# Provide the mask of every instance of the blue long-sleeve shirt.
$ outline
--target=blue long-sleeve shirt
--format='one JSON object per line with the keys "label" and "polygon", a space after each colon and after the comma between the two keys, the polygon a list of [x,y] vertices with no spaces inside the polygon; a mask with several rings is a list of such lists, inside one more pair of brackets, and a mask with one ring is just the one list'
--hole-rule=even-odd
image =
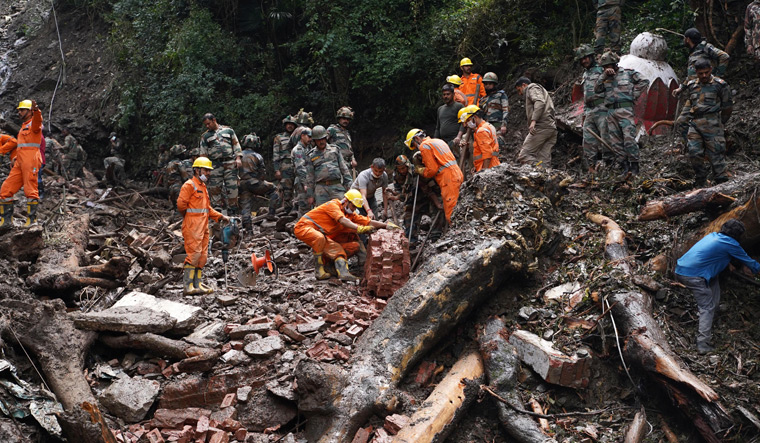
{"label": "blue long-sleeve shirt", "polygon": [[712,279],[725,269],[733,258],[739,260],[751,269],[753,273],[758,273],[760,269],[760,263],[750,258],[737,241],[731,237],[721,233],[710,233],[698,242],[677,261],[675,273],[686,277],[702,277],[708,281]]}

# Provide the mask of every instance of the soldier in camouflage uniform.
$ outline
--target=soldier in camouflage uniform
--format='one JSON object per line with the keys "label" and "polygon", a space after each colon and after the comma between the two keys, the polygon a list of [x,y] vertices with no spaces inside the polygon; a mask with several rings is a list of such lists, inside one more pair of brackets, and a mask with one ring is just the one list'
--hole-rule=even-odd
{"label": "soldier in camouflage uniform", "polygon": [[274,177],[284,204],[285,212],[289,213],[292,209],[294,181],[294,169],[291,154],[292,148],[289,148],[290,137],[296,127],[295,119],[289,115],[282,121],[285,131],[274,136],[273,143],[273,161]]}
{"label": "soldier in camouflage uniform", "polygon": [[68,178],[71,179],[82,175],[82,171],[88,155],[67,128],[63,128],[62,132],[64,136],[64,143],[63,166],[66,171]]}
{"label": "soldier in camouflage uniform", "polygon": [[579,60],[585,71],[581,80],[584,96],[583,141],[583,159],[585,167],[590,174],[594,172],[596,161],[601,159],[603,151],[602,144],[592,133],[596,134],[603,140],[607,140],[607,110],[605,106],[604,94],[595,92],[596,82],[603,72],[603,68],[596,63],[594,48],[589,45],[583,45],[576,51],[576,60]]}
{"label": "soldier in camouflage uniform", "polygon": [[201,156],[209,158],[214,166],[208,178],[207,188],[212,207],[223,206],[227,211],[227,215],[234,215],[238,213],[238,169],[241,163],[242,150],[238,139],[233,129],[219,124],[213,114],[204,114],[203,123],[208,130],[202,134],[199,147]]}
{"label": "soldier in camouflage uniform", "polygon": [[355,169],[357,165],[352,147],[352,141],[351,136],[347,128],[354,116],[353,110],[347,106],[343,106],[337,112],[337,124],[330,125],[327,130],[328,136],[327,142],[338,147],[347,165],[351,168],[355,176]]}
{"label": "soldier in camouflage uniform", "polygon": [[46,168],[47,168],[58,174],[63,175],[63,159],[62,155],[63,147],[55,138],[51,137],[49,133],[47,133],[45,138],[46,148]]}
{"label": "soldier in camouflage uniform", "polygon": [[594,5],[597,11],[595,30],[595,43],[594,48],[596,53],[601,54],[607,48],[619,55],[621,48],[620,38],[621,30],[621,6],[624,0],[594,0]]}
{"label": "soldier in camouflage uniform", "polygon": [[245,136],[242,143],[243,150],[242,155],[240,173],[240,202],[242,214],[242,222],[243,226],[248,232],[252,232],[252,222],[251,213],[253,206],[253,201],[256,196],[267,196],[269,200],[267,220],[275,220],[275,211],[280,202],[279,196],[276,191],[274,184],[265,180],[266,174],[266,168],[262,155],[256,150],[261,150],[262,146],[260,138],[254,133]]}
{"label": "soldier in camouflage uniform", "polygon": [[639,172],[639,148],[636,138],[637,127],[635,123],[633,110],[635,102],[648,87],[649,81],[641,76],[636,70],[618,68],[619,56],[611,52],[606,52],[601,58],[600,63],[605,70],[597,79],[594,89],[597,94],[604,94],[605,100],[604,106],[608,109],[607,117],[608,139],[623,173],[630,173],[636,176]]}
{"label": "soldier in camouflage uniform", "polygon": [[159,145],[159,153],[157,161],[157,165],[159,169],[164,168],[173,157],[168,147],[164,142]]}
{"label": "soldier in camouflage uniform", "polygon": [[316,207],[335,198],[341,199],[352,183],[351,173],[338,148],[327,143],[327,132],[323,126],[318,125],[313,128],[312,137],[316,146],[308,153],[306,165],[308,170],[308,187],[312,188]]}
{"label": "soldier in camouflage uniform", "polygon": [[487,95],[481,98],[478,105],[485,113],[485,119],[488,123],[492,124],[497,131],[497,138],[500,149],[504,149],[506,145],[507,122],[509,110],[509,104],[508,97],[504,90],[497,89],[498,78],[496,74],[492,72],[488,72],[483,77],[483,84]]}
{"label": "soldier in camouflage uniform", "polygon": [[709,170],[704,163],[705,159],[709,161],[714,174],[714,182],[719,183],[727,181],[728,177],[726,172],[725,155],[726,147],[724,133],[724,125],[731,116],[733,105],[730,87],[725,81],[712,75],[712,66],[708,60],[700,60],[695,64],[697,79],[688,82],[686,88],[688,96],[681,113],[681,118],[687,120],[689,125],[687,137],[689,158],[695,172],[695,185],[699,187],[705,186]]}
{"label": "soldier in camouflage uniform", "polygon": [[289,144],[289,148],[292,150],[297,144],[300,140],[301,132],[305,129],[310,129],[314,123],[314,121],[310,112],[305,112],[302,107],[296,115],[295,118],[297,126],[291,135]]}
{"label": "soldier in camouflage uniform", "polygon": [[760,60],[760,0],[755,0],[746,7],[744,26],[745,34],[745,44],[748,54],[758,60]]}
{"label": "soldier in camouflage uniform", "polygon": [[295,176],[294,186],[295,196],[293,207],[299,217],[303,216],[307,212],[313,207],[314,199],[314,189],[307,186],[309,182],[309,176],[307,164],[308,153],[311,149],[311,142],[312,130],[304,127],[300,134],[300,138],[298,142],[291,152]]}
{"label": "soldier in camouflage uniform", "polygon": [[169,152],[171,159],[164,168],[164,178],[169,191],[169,200],[175,208],[182,185],[188,180],[193,177],[192,162],[188,157],[188,152],[187,147],[181,144],[173,145]]}

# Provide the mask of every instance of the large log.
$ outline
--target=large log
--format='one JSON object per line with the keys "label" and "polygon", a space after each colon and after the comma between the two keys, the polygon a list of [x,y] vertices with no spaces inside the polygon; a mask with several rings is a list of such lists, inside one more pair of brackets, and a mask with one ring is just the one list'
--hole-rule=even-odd
{"label": "large log", "polygon": [[729,206],[735,201],[737,197],[743,194],[760,180],[760,173],[754,173],[734,178],[727,182],[712,187],[699,189],[673,195],[661,200],[648,202],[641,210],[638,219],[642,221],[658,220],[706,209],[712,209]]}
{"label": "large log", "polygon": [[35,273],[27,278],[26,283],[32,291],[42,294],[50,294],[58,296],[65,295],[83,287],[91,285],[114,289],[122,285],[129,273],[130,259],[124,256],[115,257],[103,264],[88,266],[80,266],[85,260],[89,226],[89,215],[83,214],[64,224],[64,228],[47,247],[42,250],[35,266]]}
{"label": "large log", "polygon": [[[321,388],[330,391],[328,404],[305,412],[312,417],[307,426],[307,437],[309,441],[349,443],[357,429],[377,410],[390,409],[395,402],[395,387],[413,366],[482,301],[496,290],[508,276],[525,270],[531,261],[529,249],[519,234],[503,231],[504,238],[483,240],[466,249],[460,248],[441,253],[427,261],[408,283],[394,294],[383,312],[357,342],[349,373],[342,377],[335,377],[332,383]],[[300,398],[314,396],[314,388],[301,381],[309,378],[304,363],[296,370]]]}
{"label": "large log", "polygon": [[495,401],[501,423],[514,440],[521,443],[542,443],[556,441],[543,433],[535,421],[529,417],[516,411],[524,408],[516,390],[519,383],[518,377],[520,368],[520,364],[513,345],[509,343],[507,338],[509,334],[503,321],[498,317],[492,317],[486,323],[478,339],[489,383],[495,393],[505,400],[509,402],[509,406],[500,401]]}
{"label": "large log", "polygon": [[[718,394],[709,386],[694,375],[675,353],[671,350],[664,333],[652,315],[652,300],[647,294],[622,290],[614,293],[608,299],[612,305],[611,312],[621,333],[625,338],[623,350],[625,356],[649,374],[651,378],[662,386],[682,412],[690,418],[706,441],[718,443],[720,440],[715,434],[718,430],[723,429],[733,421],[718,400]],[[627,248],[624,242],[625,234],[619,226],[609,218],[596,214],[586,214],[590,220],[604,227],[606,234],[606,255],[617,264],[621,264],[620,255],[627,255]],[[632,273],[627,265],[624,269],[627,275]]]}
{"label": "large log", "polygon": [[484,377],[483,361],[477,351],[473,350],[467,352],[455,363],[447,374],[421,406],[411,417],[407,426],[403,427],[393,439],[392,443],[438,443],[443,442],[471,403],[478,398],[480,385]]}
{"label": "large log", "polygon": [[118,336],[113,336],[101,334],[98,339],[112,348],[140,349],[148,350],[158,355],[180,360],[177,364],[181,372],[207,371],[213,368],[221,354],[220,350],[196,346],[180,340],[176,340],[150,333],[138,333]]}

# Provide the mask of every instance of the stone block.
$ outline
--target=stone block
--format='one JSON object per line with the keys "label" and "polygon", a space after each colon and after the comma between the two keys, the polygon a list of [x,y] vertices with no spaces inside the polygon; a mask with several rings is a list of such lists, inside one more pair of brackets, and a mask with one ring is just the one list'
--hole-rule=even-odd
{"label": "stone block", "polygon": [[524,330],[516,330],[510,337],[509,341],[515,348],[519,359],[529,366],[545,380],[550,383],[573,388],[584,388],[588,386],[590,373],[590,357],[569,356],[554,348],[551,342],[544,340],[536,335]]}
{"label": "stone block", "polygon": [[268,322],[266,323],[259,323],[242,325],[235,328],[230,331],[228,335],[231,339],[235,340],[242,339],[249,334],[253,334],[266,335],[266,333],[274,327],[273,323]]}
{"label": "stone block", "polygon": [[132,306],[114,307],[99,312],[81,313],[73,313],[69,314],[77,328],[82,329],[96,331],[139,333],[162,333],[170,330],[176,325],[176,320],[166,313],[147,308],[143,308]]}
{"label": "stone block", "polygon": [[159,394],[160,386],[159,382],[138,378],[132,378],[125,376],[118,379],[102,392],[100,399],[101,403],[113,414],[127,422],[133,422],[142,421]]}
{"label": "stone block", "polygon": [[319,331],[325,324],[325,321],[320,320],[310,321],[311,322],[297,324],[297,328],[298,332],[302,334],[306,334]]}
{"label": "stone block", "polygon": [[249,355],[253,357],[267,357],[273,355],[278,351],[283,349],[284,343],[281,336],[271,336],[254,341],[245,346],[244,351]]}
{"label": "stone block", "polygon": [[367,428],[360,428],[356,433],[353,438],[351,443],[367,443],[370,438],[372,430],[372,426]]}
{"label": "stone block", "polygon": [[167,313],[177,321],[171,331],[172,332],[180,333],[192,331],[200,322],[202,311],[200,307],[190,305],[155,297],[148,294],[136,291],[132,291],[120,299],[113,307],[134,306]]}
{"label": "stone block", "polygon": [[195,425],[205,416],[206,422],[212,411],[206,409],[198,408],[170,409],[162,409],[164,408],[156,410],[152,419],[150,422],[150,427],[159,428],[176,428],[186,424]]}

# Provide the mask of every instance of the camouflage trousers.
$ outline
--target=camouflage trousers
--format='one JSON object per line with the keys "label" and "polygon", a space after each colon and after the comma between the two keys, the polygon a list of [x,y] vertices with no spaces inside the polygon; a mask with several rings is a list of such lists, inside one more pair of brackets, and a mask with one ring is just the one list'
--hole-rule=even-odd
{"label": "camouflage trousers", "polygon": [[70,180],[71,179],[82,175],[82,171],[84,166],[84,162],[80,161],[72,161],[64,159],[63,162],[63,166]]}
{"label": "camouflage trousers", "polygon": [[239,200],[241,209],[242,221],[244,227],[250,227],[252,220],[252,216],[253,202],[257,196],[268,196],[268,209],[270,214],[273,214],[276,209],[280,204],[280,197],[273,183],[267,181],[251,180],[244,180],[240,182],[239,195]]}
{"label": "camouflage trousers", "polygon": [[506,138],[505,136],[501,134],[500,129],[503,125],[503,121],[497,121],[495,122],[488,122],[493,125],[496,130],[497,136],[497,143],[498,141],[500,151],[501,151],[505,150],[506,146]]}
{"label": "camouflage trousers", "polygon": [[551,151],[557,140],[557,132],[556,128],[545,128],[536,130],[534,134],[528,134],[518,155],[518,161],[523,164],[528,164],[536,166],[551,167]]}
{"label": "camouflage trousers", "polygon": [[175,209],[176,209],[177,202],[180,192],[181,188],[183,184],[181,183],[178,183],[170,185],[169,190],[169,199]]}
{"label": "camouflage trousers", "polygon": [[292,207],[296,210],[299,217],[303,216],[307,212],[313,207],[308,204],[308,197],[307,192],[303,188],[298,179],[295,179],[294,190],[295,196],[292,202]]}
{"label": "camouflage trousers", "polygon": [[582,130],[583,136],[583,159],[586,163],[586,167],[593,167],[597,159],[602,156],[604,151],[603,144],[591,133],[593,132],[603,140],[608,140],[607,117],[607,110],[595,111],[591,111],[585,114]]}
{"label": "camouflage trousers", "polygon": [[607,127],[609,144],[618,161],[622,161],[627,160],[634,163],[639,162],[639,147],[635,137],[637,128],[634,121],[634,115],[631,108],[610,109],[607,115]]}
{"label": "camouflage trousers", "polygon": [[[238,170],[233,159],[225,162],[214,161],[215,166],[209,175],[207,186],[211,206],[216,209],[225,207],[222,200],[226,198],[226,207],[228,211],[228,215],[236,215],[238,207]],[[226,187],[226,195],[225,197],[224,193]]]}
{"label": "camouflage trousers", "polygon": [[286,211],[289,211],[292,207],[294,196],[294,168],[292,163],[283,163],[280,167],[281,178],[276,183],[278,189],[285,207]]}
{"label": "camouflage trousers", "polygon": [[597,54],[601,54],[606,47],[619,54],[621,49],[620,37],[621,31],[621,8],[618,4],[600,8],[597,12],[595,31],[595,40],[594,49]]}
{"label": "camouflage trousers", "polygon": [[713,172],[715,181],[720,182],[727,180],[725,157],[726,145],[723,126],[720,120],[720,115],[716,113],[705,117],[692,119],[689,126],[687,137],[688,155],[695,172],[695,181],[699,184],[704,184],[709,173],[709,167],[705,165],[705,161],[709,162]]}
{"label": "camouflage trousers", "polygon": [[340,183],[326,185],[326,184],[317,183],[315,186],[315,206],[318,206],[327,202],[333,199],[342,199],[347,189]]}

